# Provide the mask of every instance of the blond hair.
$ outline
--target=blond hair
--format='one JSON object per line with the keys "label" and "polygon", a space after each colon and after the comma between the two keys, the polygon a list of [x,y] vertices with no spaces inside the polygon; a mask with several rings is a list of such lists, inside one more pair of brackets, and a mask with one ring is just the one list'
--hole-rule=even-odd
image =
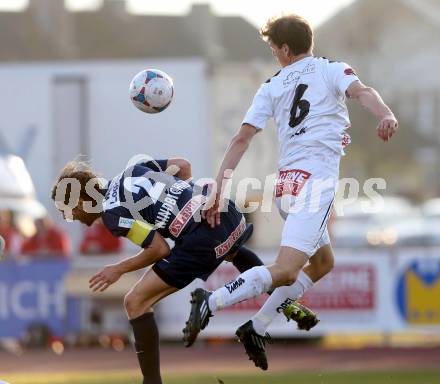
{"label": "blond hair", "polygon": [[[94,171],[92,169],[88,161],[82,160],[79,157],[71,161],[66,164],[61,171],[53,187],[52,186],[51,197],[55,202],[57,193],[57,188],[60,182],[65,179],[74,179],[78,181],[81,187],[80,195],[85,201],[91,198],[86,191],[86,186],[89,181],[95,178],[99,187],[103,187],[99,181],[99,175]],[[69,201],[70,195],[70,189],[66,189],[66,192],[64,197],[64,201]]]}

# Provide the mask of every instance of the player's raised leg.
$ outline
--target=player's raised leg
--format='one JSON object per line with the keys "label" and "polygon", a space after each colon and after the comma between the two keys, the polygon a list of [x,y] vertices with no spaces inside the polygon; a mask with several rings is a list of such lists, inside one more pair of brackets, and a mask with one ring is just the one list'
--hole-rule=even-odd
{"label": "player's raised leg", "polygon": [[[282,246],[275,263],[268,268],[272,277],[272,285],[274,288],[286,285],[291,285],[297,280],[302,268],[308,259],[305,253],[293,248]],[[268,365],[265,348],[266,343],[271,340],[267,334],[262,335],[256,332],[251,319],[237,329],[236,334],[240,341],[243,345],[250,360],[254,362],[255,366],[264,370],[268,370]]]}
{"label": "player's raised leg", "polygon": [[319,280],[332,270],[334,261],[333,251],[329,243],[323,246],[310,258],[309,263],[299,274],[295,283],[290,286],[279,287],[275,290],[262,307],[251,319],[256,332],[261,335],[265,334],[270,324],[279,316],[284,313],[287,318],[296,321],[298,325],[298,329],[309,330],[315,326],[319,321],[315,313],[306,307],[296,302],[309,289]]}
{"label": "player's raised leg", "polygon": [[[281,247],[279,254],[274,264],[270,266],[260,266],[252,268],[239,275],[235,280],[218,289],[212,293],[199,288],[192,293],[192,303],[190,315],[185,330],[187,340],[191,340],[190,345],[194,342],[199,332],[204,329],[213,313],[224,308],[267,292],[274,287],[285,285],[290,285],[295,282],[299,273],[307,261],[307,255],[300,251],[290,247]],[[245,341],[243,336],[242,342],[248,345]]]}
{"label": "player's raised leg", "polygon": [[290,247],[281,247],[279,254],[274,264],[267,266],[263,266],[255,267],[241,274],[233,281],[220,288],[213,292],[209,299],[209,308],[213,313],[224,308],[259,295],[270,290],[270,289],[285,285],[290,285],[296,281],[299,273],[308,259],[306,254],[300,251]]}
{"label": "player's raised leg", "polygon": [[[183,330],[183,340],[185,347],[190,347],[196,340],[198,333],[200,333],[194,330],[203,330],[207,325],[212,314],[208,306],[208,300],[211,292],[201,289],[197,289],[191,293],[191,310],[190,317]],[[242,245],[237,252],[226,259],[232,262],[239,272],[244,272],[254,267],[264,265],[260,258],[250,249]]]}
{"label": "player's raised leg", "polygon": [[177,288],[170,286],[163,281],[153,270],[149,270],[127,294],[124,299],[124,305],[134,333],[136,351],[139,363],[143,376],[143,384],[161,384],[159,342],[159,336],[152,306],[165,297],[178,290]]}
{"label": "player's raised leg", "polygon": [[263,261],[261,260],[255,252],[245,246],[241,246],[235,255],[231,259],[227,258],[227,260],[232,262],[235,268],[241,273],[242,273],[254,267],[264,265]]}

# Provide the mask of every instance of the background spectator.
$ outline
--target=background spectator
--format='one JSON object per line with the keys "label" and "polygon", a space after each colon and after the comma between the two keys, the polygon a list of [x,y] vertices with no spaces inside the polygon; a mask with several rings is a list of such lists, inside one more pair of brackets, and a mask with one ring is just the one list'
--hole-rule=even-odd
{"label": "background spectator", "polygon": [[91,255],[95,254],[100,254],[119,253],[122,248],[122,242],[120,238],[114,237],[102,223],[99,221],[89,227],[85,230],[83,238],[80,245],[80,252],[83,254],[87,254]]}
{"label": "background spectator", "polygon": [[20,251],[21,246],[22,242],[22,238],[20,234],[15,227],[13,221],[13,216],[11,211],[7,210],[0,210],[0,235],[4,238],[5,242],[5,249],[4,251],[5,257],[12,256],[16,256]]}
{"label": "background spectator", "polygon": [[22,253],[27,255],[48,257],[46,256],[62,257],[67,258],[71,253],[71,245],[69,237],[59,228],[55,224],[48,216],[35,220],[36,233],[24,242],[21,249]]}

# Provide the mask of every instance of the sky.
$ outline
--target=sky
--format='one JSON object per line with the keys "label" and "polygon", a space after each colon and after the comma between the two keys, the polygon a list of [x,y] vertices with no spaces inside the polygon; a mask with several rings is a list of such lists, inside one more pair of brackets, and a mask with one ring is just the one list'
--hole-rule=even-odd
{"label": "sky", "polygon": [[[128,0],[128,6],[131,11],[140,13],[167,14],[179,14],[186,13],[189,9],[191,3],[210,3],[214,11],[219,14],[236,15],[241,15],[259,28],[271,16],[283,12],[292,12],[297,13],[306,18],[315,26],[320,24],[343,7],[353,2],[355,0],[240,0],[160,0],[156,1],[148,0]],[[72,9],[80,9],[97,7],[104,0],[66,0],[67,6]],[[26,6],[29,0],[0,0],[0,9],[21,9]]]}

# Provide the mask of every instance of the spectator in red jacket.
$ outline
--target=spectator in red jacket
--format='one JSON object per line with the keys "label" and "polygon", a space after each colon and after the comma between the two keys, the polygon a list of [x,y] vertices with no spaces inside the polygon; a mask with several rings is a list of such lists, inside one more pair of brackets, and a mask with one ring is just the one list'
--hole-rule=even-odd
{"label": "spectator in red jacket", "polygon": [[90,255],[95,254],[100,254],[119,253],[122,248],[122,243],[121,238],[115,237],[110,232],[99,220],[85,230],[83,238],[80,245],[80,252],[83,254],[88,254]]}
{"label": "spectator in red jacket", "polygon": [[12,212],[8,210],[0,210],[0,236],[2,236],[5,242],[5,247],[4,251],[5,257],[12,256],[16,256],[20,251],[21,246],[22,242],[22,238],[20,234],[15,227],[13,223],[13,219]]}
{"label": "spectator in red jacket", "polygon": [[23,243],[21,251],[23,254],[30,255],[37,257],[62,257],[67,258],[71,253],[71,245],[70,240],[66,233],[56,226],[50,218],[46,216],[46,217],[35,220],[36,229],[36,233],[30,238]]}

